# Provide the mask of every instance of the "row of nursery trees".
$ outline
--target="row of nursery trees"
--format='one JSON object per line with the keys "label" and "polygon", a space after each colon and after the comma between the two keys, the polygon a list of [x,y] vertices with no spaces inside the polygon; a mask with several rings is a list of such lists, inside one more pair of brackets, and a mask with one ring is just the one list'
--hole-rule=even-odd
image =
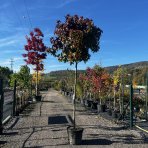
{"label": "row of nursery trees", "polygon": [[[119,66],[116,71],[115,70],[113,74],[111,74],[104,68],[98,65],[96,65],[92,68],[87,68],[85,72],[79,74],[78,79],[76,92],[78,101],[79,100],[86,99],[90,99],[96,101],[97,101],[101,104],[103,104],[110,99],[112,99],[110,101],[114,103],[112,105],[115,110],[117,107],[120,108],[120,112],[122,112],[122,100],[123,102],[123,99],[126,104],[129,100],[129,96],[130,94],[129,92],[129,88],[125,87],[132,83],[134,84],[133,86],[136,87],[136,85],[133,83],[135,82],[131,80],[132,78],[130,74],[129,76],[127,69],[123,68]],[[69,70],[68,72],[67,70],[67,77],[63,78],[60,79],[62,80],[55,81],[54,85],[55,89],[59,90],[68,91],[68,92],[73,91],[73,83],[72,83],[74,80],[74,72]],[[134,101],[135,105],[137,100],[138,102],[142,99],[134,97]]]}

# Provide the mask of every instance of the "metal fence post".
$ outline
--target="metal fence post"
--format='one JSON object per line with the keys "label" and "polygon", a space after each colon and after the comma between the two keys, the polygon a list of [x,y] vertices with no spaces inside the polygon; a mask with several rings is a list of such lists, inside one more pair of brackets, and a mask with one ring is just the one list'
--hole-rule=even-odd
{"label": "metal fence post", "polygon": [[13,98],[13,116],[17,115],[16,114],[16,79],[14,83]]}
{"label": "metal fence post", "polygon": [[2,134],[3,130],[3,126],[2,122],[3,118],[3,105],[4,101],[3,88],[3,79],[0,79],[0,134]]}
{"label": "metal fence post", "polygon": [[132,130],[133,124],[133,87],[131,83],[130,88],[130,127]]}
{"label": "metal fence post", "polygon": [[148,72],[147,70],[146,79],[146,101],[145,112],[146,120],[148,120]]}

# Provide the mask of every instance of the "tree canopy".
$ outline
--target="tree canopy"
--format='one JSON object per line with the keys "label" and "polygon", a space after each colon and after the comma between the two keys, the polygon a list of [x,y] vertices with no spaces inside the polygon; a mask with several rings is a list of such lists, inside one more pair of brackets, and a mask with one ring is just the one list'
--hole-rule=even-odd
{"label": "tree canopy", "polygon": [[35,28],[33,32],[32,30],[30,33],[30,37],[28,36],[26,36],[27,41],[27,45],[24,46],[25,50],[29,53],[25,54],[23,54],[23,58],[24,57],[28,59],[25,59],[25,61],[28,65],[29,64],[35,65],[35,66],[34,70],[39,71],[43,70],[44,67],[42,66],[44,66],[42,62],[42,60],[46,58],[46,47],[43,42],[43,38],[44,36],[40,29],[39,28]]}
{"label": "tree canopy", "polygon": [[29,88],[31,83],[31,79],[30,68],[26,65],[22,66],[21,65],[20,71],[17,73],[12,74],[11,77],[11,83],[10,83],[12,87],[14,84],[15,79],[17,81],[17,85],[21,88]]}
{"label": "tree canopy", "polygon": [[100,28],[95,26],[92,20],[87,18],[83,18],[83,16],[80,16],[80,17],[77,15],[72,16],[68,14],[65,18],[65,22],[62,23],[59,19],[57,22],[56,27],[54,32],[55,36],[56,37],[51,37],[50,42],[51,40],[52,47],[47,51],[59,58],[58,59],[59,61],[70,62],[70,64],[77,62],[77,63],[82,61],[87,62],[90,57],[89,50],[89,48],[92,52],[96,52],[100,49],[99,42],[102,31]]}

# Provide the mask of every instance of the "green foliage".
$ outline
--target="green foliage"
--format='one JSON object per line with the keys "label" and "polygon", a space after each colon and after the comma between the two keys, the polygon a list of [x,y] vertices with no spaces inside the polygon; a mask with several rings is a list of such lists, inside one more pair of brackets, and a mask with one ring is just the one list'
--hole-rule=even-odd
{"label": "green foliage", "polygon": [[[127,74],[131,74],[131,77],[134,85],[145,85],[146,76],[146,72],[148,68],[148,61],[143,61],[145,62],[139,62],[128,64],[121,65],[122,68],[125,69]],[[112,66],[104,68],[110,73],[112,74],[117,70],[119,66]],[[124,79],[126,84],[130,84],[130,80],[129,77],[125,77]]]}
{"label": "green foliage", "polygon": [[53,88],[58,91],[60,90],[60,85],[59,81],[55,81],[53,84]]}
{"label": "green foliage", "polygon": [[77,83],[76,92],[77,98],[80,99],[83,97],[83,86],[82,88],[81,83]]}
{"label": "green foliage", "polygon": [[24,89],[25,88],[29,88],[31,83],[31,76],[29,67],[26,65],[22,66],[21,65],[20,71],[17,73],[12,74],[11,76],[11,80],[10,85],[13,86],[14,86],[14,82],[16,79],[17,83],[17,87],[18,85],[19,87]]}
{"label": "green foliage", "polygon": [[[17,73],[13,73],[10,77],[10,86],[13,87],[14,85],[15,80],[18,82],[19,80],[19,74]],[[17,87],[19,84],[19,83],[17,83]]]}
{"label": "green foliage", "polygon": [[7,67],[1,67],[0,65],[0,79],[4,79],[4,87],[7,86],[10,78],[10,76],[13,72]]}

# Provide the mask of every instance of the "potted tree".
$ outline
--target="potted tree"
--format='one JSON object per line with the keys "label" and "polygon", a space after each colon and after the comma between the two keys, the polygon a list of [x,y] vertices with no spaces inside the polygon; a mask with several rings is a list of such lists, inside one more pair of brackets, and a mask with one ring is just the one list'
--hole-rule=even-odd
{"label": "potted tree", "polygon": [[89,59],[90,58],[89,49],[93,52],[97,52],[99,49],[99,42],[102,31],[100,28],[96,27],[91,19],[80,17],[77,15],[72,16],[68,14],[65,18],[65,22],[62,23],[59,19],[56,24],[55,33],[54,31],[55,36],[50,39],[52,46],[52,47],[48,49],[48,52],[52,54],[56,57],[57,57],[59,61],[68,62],[71,64],[75,64],[75,80],[74,84],[73,105],[73,126],[68,129],[70,141],[70,144],[77,144],[81,143],[83,128],[76,126],[75,117],[76,106],[75,105],[76,96],[77,76],[77,67],[80,62],[83,61],[86,63]]}
{"label": "potted tree", "polygon": [[[91,84],[91,91],[94,97],[94,102],[93,100],[92,107],[93,105],[95,109],[97,105],[98,111],[99,112],[104,112],[106,107],[105,102],[103,102],[105,98],[105,96],[106,96],[109,89],[109,87],[111,84],[112,83],[110,75],[106,72],[104,68],[100,67],[99,65],[95,65],[92,70],[91,68],[87,69],[87,73],[88,79]],[[98,104],[96,100],[100,99],[100,103]]]}
{"label": "potted tree", "polygon": [[30,33],[30,37],[26,36],[27,41],[27,45],[24,46],[26,51],[27,51],[27,54],[23,54],[23,57],[27,58],[25,60],[25,62],[28,64],[34,65],[35,66],[34,70],[36,71],[36,92],[35,90],[36,95],[36,99],[37,101],[41,101],[41,96],[39,94],[38,84],[39,80],[38,82],[39,75],[39,71],[42,71],[44,68],[44,64],[43,66],[42,60],[46,58],[46,47],[43,42],[43,36],[44,36],[40,29],[39,28],[35,28],[33,32],[32,30]]}

